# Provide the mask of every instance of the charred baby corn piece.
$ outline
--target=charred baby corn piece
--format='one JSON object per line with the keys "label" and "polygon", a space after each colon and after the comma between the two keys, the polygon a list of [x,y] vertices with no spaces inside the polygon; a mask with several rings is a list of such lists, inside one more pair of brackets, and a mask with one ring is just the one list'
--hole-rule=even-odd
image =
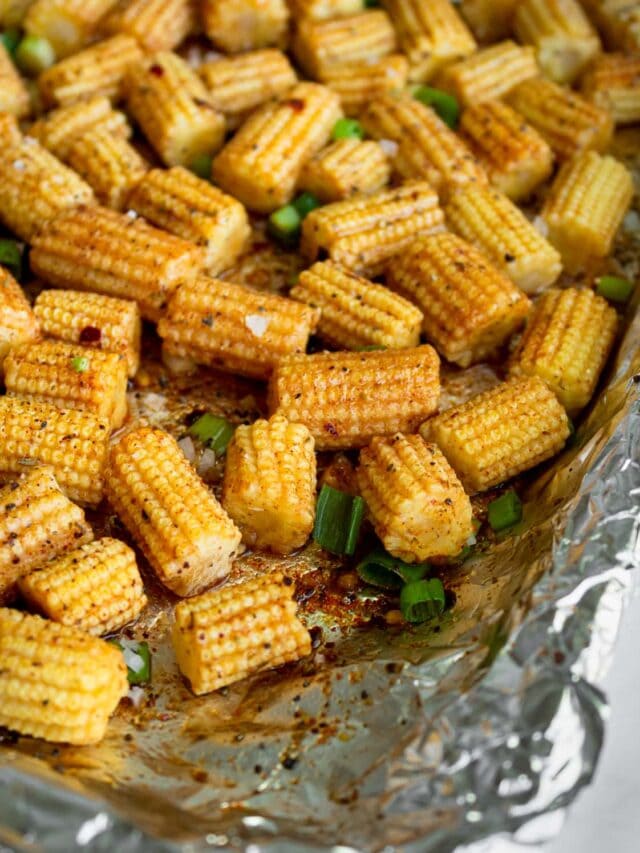
{"label": "charred baby corn piece", "polygon": [[38,340],[40,336],[40,325],[22,289],[18,283],[4,267],[0,266],[0,372],[5,358],[11,347]]}
{"label": "charred baby corn piece", "polygon": [[83,510],[67,498],[60,489],[51,469],[47,467],[36,467],[0,488],[0,605],[10,601],[16,596],[18,579],[35,568],[42,566],[61,554],[93,539],[93,533],[85,518]]}
{"label": "charred baby corn piece", "polygon": [[535,293],[554,283],[561,271],[561,261],[559,253],[536,229],[519,209],[504,195],[495,190],[476,185],[470,185],[457,191],[450,199],[445,209],[447,220],[451,229],[484,252],[490,261],[506,273],[513,282],[526,293]]}
{"label": "charred baby corn piece", "polygon": [[103,479],[109,433],[109,422],[90,413],[73,409],[61,409],[51,403],[42,402],[16,397],[2,396],[0,400],[0,481],[5,482],[39,463],[50,466],[61,489],[70,499],[84,504],[95,505],[101,501],[104,485]]}
{"label": "charred baby corn piece", "polygon": [[528,299],[505,274],[495,268],[479,250],[456,235],[447,232],[422,238],[390,263],[386,280],[391,288],[416,303],[423,314],[423,330],[427,338],[446,359],[463,367],[484,359],[495,351],[524,321],[531,307]]}
{"label": "charred baby corn piece", "polygon": [[314,83],[302,82],[293,87],[283,99],[266,105],[252,114],[213,161],[213,176],[216,183],[252,210],[268,213],[283,205],[292,198],[302,165],[326,143],[336,122],[342,116],[338,96],[329,89]]}
{"label": "charred baby corn piece", "polygon": [[200,277],[179,287],[170,302],[168,312],[158,325],[158,331],[163,340],[163,351],[165,355],[260,379],[267,379],[280,359],[286,355],[305,351],[309,335],[315,330],[320,313],[317,309],[271,293],[251,289],[243,285],[211,278]]}
{"label": "charred baby corn piece", "polygon": [[546,383],[538,377],[524,377],[508,381],[473,398],[463,405],[452,407],[423,424],[420,431],[425,440],[436,442],[456,472],[467,492],[473,493],[487,490],[547,460],[562,449],[570,433],[568,418],[564,409]]}
{"label": "charred baby corn piece", "polygon": [[589,15],[603,35],[609,48],[618,50],[631,54],[640,52],[640,3],[627,0],[580,0]]}
{"label": "charred baby corn piece", "polygon": [[444,216],[438,204],[437,194],[427,182],[412,181],[395,188],[387,189],[365,196],[357,196],[316,209],[304,219],[302,229],[301,253],[312,262],[324,251],[330,258],[359,273],[372,276],[382,271],[390,258],[407,248],[418,235],[442,231]]}
{"label": "charred baby corn piece", "polygon": [[110,538],[104,538],[80,546],[34,572],[22,577],[19,583],[20,591],[29,604],[54,622],[79,628],[90,634],[101,635],[117,630],[136,618],[145,606],[147,601],[133,550],[123,542]]}
{"label": "charred baby corn piece", "polygon": [[29,93],[25,83],[21,77],[4,45],[0,42],[0,111],[9,113],[19,118],[27,116],[31,109]]}
{"label": "charred baby corn piece", "polygon": [[111,296],[134,299],[138,302],[142,316],[156,322],[165,308],[170,295],[180,282],[194,278],[202,269],[205,260],[202,250],[190,243],[151,226],[139,218],[97,206],[90,208],[76,208],[48,223],[33,240],[30,262],[32,271],[54,286],[93,291]]}
{"label": "charred baby corn piece", "polygon": [[357,14],[362,11],[364,4],[363,0],[288,0],[288,4],[291,10],[292,17],[296,20],[300,18],[310,18],[314,20],[324,20]]}
{"label": "charred baby corn piece", "polygon": [[307,630],[297,617],[293,580],[275,572],[217,590],[176,605],[172,638],[178,665],[196,695],[201,695],[231,684],[248,676],[304,657],[311,652],[311,639]]}
{"label": "charred baby corn piece", "polygon": [[289,10],[285,0],[202,0],[200,12],[205,32],[217,48],[228,53],[236,53],[274,46],[284,47],[288,39]]}
{"label": "charred baby corn piece", "polygon": [[322,310],[317,335],[334,347],[340,349],[362,349],[368,346],[380,346],[388,349],[418,346],[422,316],[421,310],[385,287],[360,277],[333,261],[318,262],[301,274],[290,296]]}
{"label": "charred baby corn piece", "polygon": [[145,51],[154,51],[171,50],[182,42],[195,26],[196,20],[195,5],[192,0],[121,0],[115,6],[102,24],[102,30],[111,33],[125,34],[134,38]]}
{"label": "charred baby corn piece", "polygon": [[88,42],[98,23],[114,4],[114,0],[36,0],[29,8],[23,22],[23,27],[27,34],[44,38],[51,44],[57,57],[61,59],[77,51]]}
{"label": "charred baby corn piece", "polygon": [[189,596],[200,592],[226,576],[240,544],[241,534],[184,456],[174,438],[163,430],[141,427],[126,434],[111,447],[106,477],[106,494],[111,505],[134,538],[162,583],[179,596]]}
{"label": "charred baby corn piece", "polygon": [[461,0],[457,5],[461,14],[478,40],[484,44],[502,39],[511,34],[513,13],[519,0]]}
{"label": "charred baby corn piece", "polygon": [[37,616],[3,608],[0,612],[0,655],[3,665],[0,674],[0,724],[24,735],[29,735],[53,742],[87,745],[99,742],[104,736],[110,715],[128,691],[127,670],[122,654],[115,646],[75,628],[60,625]]}
{"label": "charred baby corn piece", "polygon": [[103,96],[98,96],[55,109],[33,124],[29,130],[29,135],[35,138],[46,148],[59,158],[65,161],[71,148],[77,140],[90,130],[100,129],[113,135],[128,139],[132,132],[126,117],[122,112],[114,110],[109,99]]}
{"label": "charred baby corn piece", "polygon": [[432,347],[425,345],[417,348],[385,351],[325,353],[287,356],[279,364],[271,377],[268,399],[270,413],[279,413],[291,421],[305,424],[315,438],[317,450],[357,448],[366,445],[375,435],[390,435],[398,431],[413,433],[420,423],[437,410],[440,389],[438,356]]}
{"label": "charred baby corn piece", "polygon": [[277,415],[268,420],[258,420],[248,426],[238,426],[227,449],[222,498],[222,506],[241,530],[244,542],[250,547],[285,555],[303,546],[311,534],[314,522],[316,493],[316,463],[313,437],[304,425],[290,422]]}
{"label": "charred baby corn piece", "polygon": [[128,199],[128,206],[157,226],[182,238],[203,247],[206,253],[206,269],[211,275],[231,267],[248,243],[250,232],[247,214],[242,204],[238,201],[182,167],[174,167],[168,170],[152,169],[140,180]]}
{"label": "charred baby corn piece", "polygon": [[343,110],[348,115],[358,115],[365,106],[384,94],[402,91],[407,83],[409,66],[406,58],[403,54],[393,53],[372,62],[365,60],[335,66],[325,72],[323,77],[324,83],[339,95]]}
{"label": "charred baby corn piece", "polygon": [[0,142],[1,150],[20,143],[22,136],[15,116],[8,112],[0,112]]}
{"label": "charred baby corn piece", "polygon": [[375,437],[369,446],[361,450],[357,475],[360,492],[368,507],[376,533],[389,553],[393,556],[410,563],[423,562],[435,556],[457,556],[473,532],[471,503],[456,475],[437,445],[425,442],[420,435],[403,435],[399,433],[390,437]]}
{"label": "charred baby corn piece", "polygon": [[370,140],[364,141],[351,138],[338,140],[320,151],[303,165],[298,184],[299,188],[310,192],[324,202],[338,201],[356,193],[370,193],[382,189],[389,181],[391,169],[388,158],[378,143]]}
{"label": "charred baby corn piece", "polygon": [[614,122],[618,125],[625,125],[640,122],[640,56],[626,56],[622,54],[604,54],[595,61],[581,81],[582,93],[595,105],[611,112]]}

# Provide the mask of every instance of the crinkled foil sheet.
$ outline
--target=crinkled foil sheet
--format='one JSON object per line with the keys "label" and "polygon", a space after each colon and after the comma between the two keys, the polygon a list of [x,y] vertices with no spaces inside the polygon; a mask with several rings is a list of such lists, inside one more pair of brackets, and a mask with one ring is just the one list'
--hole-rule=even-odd
{"label": "crinkled foil sheet", "polygon": [[[159,589],[135,636],[148,636],[155,651],[152,692],[140,708],[124,701],[102,744],[89,748],[55,747],[25,738],[0,744],[0,851],[105,851],[123,853],[220,850],[271,853],[290,851],[445,851],[481,845],[499,834],[531,843],[544,840],[557,824],[553,820],[591,778],[602,743],[606,701],[598,685],[610,658],[631,570],[640,560],[640,314],[632,304],[626,319],[627,329],[597,401],[565,454],[526,485],[523,528],[479,553],[451,575],[456,604],[440,625],[410,630],[350,627],[327,614],[316,615],[325,640],[305,664],[238,684],[220,694],[195,699],[178,676],[167,637],[169,600]],[[201,404],[247,416],[262,404],[249,385],[210,378],[190,379],[159,393],[155,388],[132,395],[133,404],[162,423],[167,417],[164,400],[172,392],[185,407]],[[638,213],[631,212],[617,257],[628,274],[638,275]],[[312,547],[288,562],[288,570],[300,577],[324,561]],[[251,554],[242,561],[244,570],[261,568],[265,560]],[[633,136],[626,153],[639,150]]]}

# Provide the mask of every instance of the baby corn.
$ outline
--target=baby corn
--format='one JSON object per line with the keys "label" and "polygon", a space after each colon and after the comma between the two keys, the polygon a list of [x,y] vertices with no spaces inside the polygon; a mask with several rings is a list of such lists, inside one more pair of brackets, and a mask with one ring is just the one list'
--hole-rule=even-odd
{"label": "baby corn", "polygon": [[36,0],[27,11],[23,24],[26,33],[46,39],[52,46],[57,57],[61,59],[79,50],[89,39],[95,30],[97,24],[114,3],[114,0]]}
{"label": "baby corn", "polygon": [[305,424],[315,438],[317,450],[356,448],[367,445],[375,435],[390,435],[396,432],[415,432],[419,424],[437,410],[440,389],[438,356],[432,347],[427,345],[409,349],[363,352],[343,352],[288,356],[279,363],[270,380],[268,399],[270,413],[279,413],[290,421]]}
{"label": "baby corn", "polygon": [[27,115],[31,110],[29,93],[25,84],[4,45],[0,42],[0,112],[6,112],[21,118]]}
{"label": "baby corn", "polygon": [[291,10],[291,14],[296,20],[300,18],[310,18],[314,20],[324,20],[357,14],[362,11],[364,5],[363,0],[289,0],[288,4]]}
{"label": "baby corn", "polygon": [[511,34],[513,12],[519,0],[461,0],[457,5],[461,14],[478,40],[483,43],[493,42],[506,37]]}
{"label": "baby corn", "polygon": [[370,193],[382,189],[389,181],[391,168],[387,157],[377,142],[354,139],[340,139],[320,151],[303,166],[297,186],[312,193],[323,202],[338,201],[356,193]]}
{"label": "baby corn", "polygon": [[184,456],[174,438],[163,430],[141,427],[124,435],[111,449],[106,475],[106,494],[111,505],[134,538],[163,584],[179,596],[189,596],[200,592],[226,576],[240,544],[241,534]]}
{"label": "baby corn", "polygon": [[202,0],[200,10],[204,31],[217,48],[228,53],[237,53],[271,46],[284,47],[288,39],[289,10],[285,0]]}
{"label": "baby corn", "polygon": [[582,4],[598,27],[610,48],[632,54],[640,52],[640,3],[627,0],[581,0]]}
{"label": "baby corn", "polygon": [[128,139],[132,132],[126,117],[122,112],[114,110],[109,99],[103,96],[98,96],[55,109],[29,127],[29,135],[35,138],[46,148],[62,160],[66,159],[71,148],[77,140],[90,130],[100,129],[113,135]]}
{"label": "baby corn", "polygon": [[195,4],[190,0],[120,0],[105,20],[102,27],[106,32],[124,34],[134,38],[143,49],[150,52],[170,50],[179,45],[194,28],[196,23]]}
{"label": "baby corn", "polygon": [[463,105],[467,106],[502,97],[520,82],[536,76],[539,72],[533,48],[520,46],[508,40],[482,49],[463,60],[447,66],[439,75],[439,85],[456,96]]}
{"label": "baby corn", "polygon": [[0,0],[0,24],[5,29],[20,28],[29,7],[33,2],[33,0]]}
{"label": "baby corn", "polygon": [[604,54],[596,60],[582,80],[582,93],[595,105],[611,112],[614,122],[618,125],[634,124],[640,122],[640,57],[620,54]]}
{"label": "baby corn", "polygon": [[392,53],[373,62],[363,61],[337,65],[326,71],[323,78],[326,85],[339,95],[343,110],[348,116],[358,115],[365,106],[384,94],[401,92],[406,86],[409,68],[408,62],[404,54]]}
{"label": "baby corn", "polygon": [[0,142],[1,150],[6,149],[13,145],[20,144],[22,136],[15,116],[8,112],[0,112]]}
{"label": "baby corn", "polygon": [[4,267],[0,266],[0,372],[6,356],[11,348],[21,344],[34,342],[40,338],[40,324],[19,284]]}

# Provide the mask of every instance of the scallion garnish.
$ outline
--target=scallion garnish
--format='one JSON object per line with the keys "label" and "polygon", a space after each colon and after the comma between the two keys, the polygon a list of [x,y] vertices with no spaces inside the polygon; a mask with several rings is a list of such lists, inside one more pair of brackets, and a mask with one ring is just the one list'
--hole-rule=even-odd
{"label": "scallion garnish", "polygon": [[218,455],[222,455],[226,450],[229,443],[234,433],[234,426],[224,418],[210,414],[212,413],[205,413],[194,422],[188,430],[189,434],[203,442]]}
{"label": "scallion garnish", "polygon": [[321,206],[319,199],[316,196],[309,192],[304,192],[291,202],[302,220],[313,210]]}
{"label": "scallion garnish", "polygon": [[632,293],[635,286],[633,282],[623,278],[614,276],[602,276],[597,281],[597,293],[610,301],[621,303],[627,302]]}
{"label": "scallion garnish", "polygon": [[288,247],[292,247],[296,245],[299,238],[302,219],[296,208],[292,204],[288,204],[275,211],[269,216],[267,225],[268,233],[278,242]]}
{"label": "scallion garnish", "polygon": [[20,42],[20,30],[11,27],[0,34],[0,40],[9,54],[13,55],[17,46]]}
{"label": "scallion garnish", "polygon": [[386,346],[379,344],[372,344],[370,345],[366,345],[359,347],[355,348],[356,351],[364,351],[362,352],[371,351],[380,351],[388,349]]}
{"label": "scallion garnish", "polygon": [[127,669],[127,677],[130,684],[140,684],[150,681],[151,677],[151,655],[148,643],[122,639],[112,639],[108,641],[117,647],[121,650]]}
{"label": "scallion garnish", "polygon": [[427,86],[418,86],[413,93],[414,97],[426,105],[431,107],[448,126],[454,130],[457,126],[460,112],[459,104],[455,97],[441,90]]}
{"label": "scallion garnish", "polygon": [[71,363],[72,367],[76,372],[81,373],[86,372],[89,368],[89,358],[82,356],[76,356],[71,359]]}
{"label": "scallion garnish", "polygon": [[360,122],[354,119],[346,118],[342,118],[337,121],[332,130],[332,139],[336,141],[338,140],[351,138],[360,139],[364,139],[364,130]]}
{"label": "scallion garnish", "polygon": [[357,566],[356,570],[361,579],[370,584],[385,589],[398,589],[405,583],[423,579],[429,569],[429,563],[415,564],[408,564],[390,555],[383,548],[377,548],[364,558]]}
{"label": "scallion garnish", "polygon": [[488,520],[489,524],[494,531],[498,532],[511,527],[521,521],[523,513],[521,501],[515,491],[512,490],[505,493],[493,501],[488,506]]}
{"label": "scallion garnish", "polygon": [[52,46],[46,39],[33,35],[26,35],[16,47],[14,56],[16,63],[22,72],[30,76],[36,76],[53,65],[56,60],[56,56]]}
{"label": "scallion garnish", "polygon": [[315,524],[313,534],[314,540],[326,550],[337,555],[353,555],[355,550],[365,509],[365,503],[361,497],[347,494],[327,485],[323,485],[317,501]]}
{"label": "scallion garnish", "polygon": [[191,161],[188,168],[197,176],[208,181],[211,177],[212,163],[212,156],[204,153],[202,153],[195,156]]}
{"label": "scallion garnish", "polygon": [[22,268],[22,254],[16,242],[8,239],[2,239],[0,242],[0,264],[8,269],[17,280],[20,280]]}
{"label": "scallion garnish", "polygon": [[418,580],[405,584],[400,593],[400,608],[406,621],[414,623],[424,622],[442,614],[445,608],[445,592],[442,582],[436,578],[426,580]]}

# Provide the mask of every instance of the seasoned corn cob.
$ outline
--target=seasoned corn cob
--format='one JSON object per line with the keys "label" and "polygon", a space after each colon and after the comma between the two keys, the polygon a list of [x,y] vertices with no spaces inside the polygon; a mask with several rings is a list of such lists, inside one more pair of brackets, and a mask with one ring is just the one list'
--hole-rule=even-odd
{"label": "seasoned corn cob", "polygon": [[561,261],[559,253],[536,229],[519,209],[504,195],[495,190],[475,185],[470,185],[461,189],[451,197],[445,211],[448,223],[452,230],[482,250],[493,263],[507,274],[512,281],[526,293],[534,293],[552,284],[558,277],[561,271]]}
{"label": "seasoned corn cob", "polygon": [[250,234],[247,214],[242,204],[182,167],[175,167],[167,170],[155,169],[148,172],[137,185],[129,197],[128,206],[157,226],[184,239],[204,247],[206,254],[206,269],[212,275],[230,267],[246,247]]}
{"label": "seasoned corn cob", "polygon": [[340,349],[362,349],[368,346],[380,346],[391,349],[418,346],[422,316],[420,310],[402,297],[393,293],[386,288],[360,277],[333,261],[318,262],[300,275],[297,283],[290,293],[292,297],[322,310],[318,327],[318,335],[333,347]]}
{"label": "seasoned corn cob", "polygon": [[535,129],[524,122],[521,116],[502,101],[492,100],[470,106],[463,112],[460,125],[462,137],[479,163],[485,170],[491,185],[515,201],[527,198],[536,187],[550,177],[553,167],[553,153],[549,145]]}
{"label": "seasoned corn cob", "polygon": [[215,110],[203,82],[181,57],[171,52],[158,52],[129,67],[125,81],[128,108],[151,144],[166,165],[189,165],[201,154],[209,155],[218,150],[224,142],[225,126],[224,117]]}
{"label": "seasoned corn cob", "polygon": [[471,33],[450,0],[429,0],[428,4],[420,0],[383,0],[382,4],[393,22],[397,35],[400,49],[407,57],[410,65],[409,80],[421,82],[430,80],[439,69],[451,62],[465,58],[476,50],[476,43]]}
{"label": "seasoned corn cob", "polygon": [[545,138],[559,159],[568,159],[576,154],[586,150],[604,151],[609,146],[614,128],[612,116],[608,110],[597,107],[578,94],[549,80],[539,77],[521,83],[510,94],[508,99],[511,106]]}
{"label": "seasoned corn cob", "polygon": [[303,18],[310,18],[314,20],[323,20],[352,15],[361,12],[365,5],[364,0],[288,0],[288,4],[294,19]]}
{"label": "seasoned corn cob", "polygon": [[60,409],[51,403],[45,403],[21,398],[2,396],[0,402],[0,481],[5,482],[37,464],[49,465],[62,491],[72,500],[87,504],[97,504],[101,500],[104,486],[103,471],[106,458],[109,429],[108,422],[87,412],[71,409]]}
{"label": "seasoned corn cob", "polygon": [[298,183],[299,188],[311,192],[324,202],[338,201],[356,193],[369,193],[382,189],[389,181],[391,168],[388,159],[381,147],[376,142],[353,139],[340,139],[320,151],[303,166]]}
{"label": "seasoned corn cob", "polygon": [[202,364],[260,379],[267,379],[280,359],[287,354],[305,352],[309,335],[315,330],[320,312],[316,309],[268,292],[253,290],[245,286],[215,279],[202,277],[181,285],[171,299],[167,313],[158,326],[158,331],[163,340],[164,355],[185,359],[192,364]]}
{"label": "seasoned corn cob", "polygon": [[143,317],[156,322],[161,315],[170,295],[180,282],[195,277],[202,269],[205,260],[202,250],[190,243],[153,227],[134,215],[116,213],[109,209],[96,206],[91,208],[80,207],[66,212],[47,224],[33,240],[30,262],[32,271],[56,287],[94,291],[108,295],[137,300]]}
{"label": "seasoned corn cob", "polygon": [[21,578],[19,585],[21,593],[30,604],[54,622],[79,628],[90,634],[99,635],[115,631],[135,619],[147,603],[134,552],[123,542],[110,538],[104,538],[81,546],[36,571]]}
{"label": "seasoned corn cob", "polygon": [[202,0],[200,11],[205,32],[217,48],[228,53],[235,53],[273,46],[284,48],[288,39],[289,11],[285,0]]}
{"label": "seasoned corn cob", "polygon": [[317,450],[354,448],[366,445],[375,435],[390,435],[397,431],[414,432],[422,421],[437,410],[440,389],[438,356],[432,347],[425,345],[417,348],[385,351],[325,353],[287,356],[277,365],[270,382],[268,400],[270,413],[279,413],[290,421],[305,424],[315,438]]}
{"label": "seasoned corn cob", "polygon": [[486,183],[488,178],[463,141],[439,117],[431,108],[405,93],[401,95],[383,95],[370,103],[361,116],[362,123],[366,131],[376,139],[389,139],[397,144],[397,152],[393,159],[394,170],[404,179],[421,179],[429,181],[440,194],[445,195],[457,186],[468,183]]}
{"label": "seasoned corn cob", "polygon": [[52,46],[57,57],[61,59],[77,51],[88,41],[100,19],[105,15],[114,4],[115,0],[36,0],[27,11],[22,25],[28,34],[38,36],[47,40]]}
{"label": "seasoned corn cob", "polygon": [[519,0],[461,0],[457,5],[461,13],[477,39],[483,43],[493,42],[510,36],[513,13]]}
{"label": "seasoned corn cob", "polygon": [[0,24],[5,29],[20,28],[29,7],[35,0],[0,0]]}
{"label": "seasoned corn cob", "polygon": [[44,334],[48,337],[121,355],[126,362],[129,376],[133,378],[139,366],[141,325],[139,309],[136,302],[95,293],[87,293],[65,290],[43,290],[37,298],[34,307],[34,314]]}
{"label": "seasoned corn cob", "polygon": [[42,738],[48,741],[84,745],[95,744],[103,738],[109,719],[119,702],[128,692],[127,670],[122,654],[115,646],[75,628],[59,625],[37,616],[0,608],[0,658],[3,664],[0,670],[0,724],[22,734]]}
{"label": "seasoned corn cob", "polygon": [[66,160],[71,148],[77,140],[90,130],[100,130],[125,139],[130,138],[131,130],[126,117],[122,112],[114,110],[108,98],[102,96],[98,96],[55,109],[33,124],[29,130],[29,135],[37,140],[46,148],[62,160]]}
{"label": "seasoned corn cob", "polygon": [[124,34],[133,37],[145,51],[156,51],[171,50],[182,42],[194,27],[196,22],[195,5],[192,0],[120,0],[104,21],[102,27],[106,32]]}
{"label": "seasoned corn cob", "polygon": [[38,79],[38,87],[45,104],[51,106],[65,106],[99,96],[105,97],[115,102],[123,97],[123,82],[127,68],[141,58],[142,52],[135,39],[127,35],[118,35],[99,42],[72,56],[57,63],[42,73]]}
{"label": "seasoned corn cob", "polygon": [[308,76],[324,81],[326,73],[331,71],[338,66],[366,61],[374,62],[393,52],[396,47],[396,35],[390,19],[384,10],[376,9],[352,16],[320,21],[309,19],[303,19],[298,22],[292,45],[294,54],[298,63]]}
{"label": "seasoned corn cob", "polygon": [[548,459],[560,451],[570,433],[568,418],[564,409],[544,381],[537,377],[524,377],[511,380],[474,397],[466,403],[449,409],[423,424],[420,431],[425,440],[436,442],[456,472],[466,490],[471,493],[484,491]]}
{"label": "seasoned corn cob", "polygon": [[487,100],[498,98],[504,95],[520,82],[536,76],[539,72],[533,47],[516,45],[513,41],[508,40],[482,49],[463,60],[447,66],[439,75],[439,85],[456,96],[463,105],[468,106]]}
{"label": "seasoned corn cob", "polygon": [[358,115],[364,107],[382,95],[403,90],[407,83],[409,66],[406,58],[403,54],[393,53],[374,62],[362,61],[354,63],[336,65],[324,74],[324,83],[339,95],[343,110],[349,116]]}
{"label": "seasoned corn cob", "polygon": [[11,481],[0,489],[0,605],[11,601],[18,592],[16,583],[20,577],[41,566],[63,553],[93,539],[93,533],[85,518],[83,510],[68,499],[60,489],[51,469],[46,466],[27,470],[24,477]]}
{"label": "seasoned corn cob", "polygon": [[327,88],[313,83],[303,82],[293,87],[284,99],[264,106],[253,113],[215,159],[213,165],[213,177],[222,188],[236,197],[251,210],[267,213],[286,203],[292,196],[303,164],[325,144],[335,123],[341,116],[338,96]]}
{"label": "seasoned corn cob", "polygon": [[541,213],[542,218],[548,227],[549,240],[561,254],[564,266],[571,274],[586,269],[591,262],[605,257],[610,253],[616,233],[631,203],[634,192],[632,176],[622,163],[610,156],[602,156],[593,151],[588,151],[565,163],[556,177]]}
{"label": "seasoned corn cob", "polygon": [[0,371],[5,358],[11,347],[38,340],[40,336],[40,325],[22,289],[18,283],[4,267],[0,266]]}
{"label": "seasoned corn cob", "polygon": [[407,562],[423,562],[435,556],[457,556],[473,532],[471,503],[456,475],[438,447],[427,442],[419,435],[403,435],[398,433],[391,437],[375,437],[369,446],[361,450],[358,472],[358,481],[360,492],[368,507],[376,533],[390,554]]}
{"label": "seasoned corn cob", "polygon": [[580,0],[603,35],[609,47],[618,50],[631,54],[640,52],[640,3],[629,0]]}
{"label": "seasoned corn cob", "polygon": [[0,152],[0,221],[23,240],[28,241],[50,220],[61,212],[83,204],[91,204],[94,200],[92,190],[76,173],[69,169],[31,137],[26,137]]}
{"label": "seasoned corn cob", "polygon": [[249,426],[242,425],[237,428],[227,450],[222,497],[222,505],[242,532],[244,542],[250,547],[286,555],[305,544],[313,528],[315,512],[316,474],[316,463],[313,437],[303,424],[291,423],[277,414],[268,421],[260,419]]}
{"label": "seasoned corn cob", "polygon": [[16,117],[8,112],[0,112],[0,150],[4,150],[9,147],[20,143],[22,137]]}
{"label": "seasoned corn cob", "polygon": [[108,468],[106,472],[106,492],[109,502],[134,538],[161,581],[178,596],[190,596],[202,591],[227,575],[240,544],[241,534],[184,456],[174,438],[163,430],[141,427],[126,434],[111,448]]}
{"label": "seasoned corn cob", "polygon": [[604,54],[594,63],[582,80],[582,93],[597,106],[610,111],[616,124],[623,125],[640,122],[640,57],[620,54]]}
{"label": "seasoned corn cob", "polygon": [[302,230],[301,253],[312,262],[321,253],[326,253],[330,258],[359,273],[377,275],[392,257],[407,248],[417,235],[442,231],[444,216],[438,204],[437,194],[427,182],[412,181],[392,189],[383,190],[367,196],[358,196],[315,209],[304,219]]}
{"label": "seasoned corn cob", "polygon": [[175,619],[172,631],[172,639],[178,665],[196,695],[207,693],[238,681],[248,676],[304,657],[311,652],[311,637],[296,615],[296,603],[293,599],[294,587],[292,579],[274,572],[200,596],[177,605],[174,612]]}
{"label": "seasoned corn cob", "polygon": [[0,111],[6,112],[21,118],[27,115],[30,111],[30,97],[26,86],[19,74],[9,54],[2,43],[0,43]]}
{"label": "seasoned corn cob", "polygon": [[498,348],[522,324],[530,309],[530,301],[511,281],[507,276],[491,265],[483,254],[467,242],[453,234],[445,232],[420,239],[389,265],[387,278],[389,286],[417,304],[424,315],[422,328],[427,338],[447,360],[464,367],[484,359]]}
{"label": "seasoned corn cob", "polygon": [[27,343],[12,348],[4,362],[4,380],[8,396],[26,398],[56,405],[60,408],[72,408],[90,412],[107,421],[114,428],[121,426],[127,412],[127,369],[125,360],[119,354],[94,350],[89,350],[82,346],[56,341],[47,341],[39,343]]}

